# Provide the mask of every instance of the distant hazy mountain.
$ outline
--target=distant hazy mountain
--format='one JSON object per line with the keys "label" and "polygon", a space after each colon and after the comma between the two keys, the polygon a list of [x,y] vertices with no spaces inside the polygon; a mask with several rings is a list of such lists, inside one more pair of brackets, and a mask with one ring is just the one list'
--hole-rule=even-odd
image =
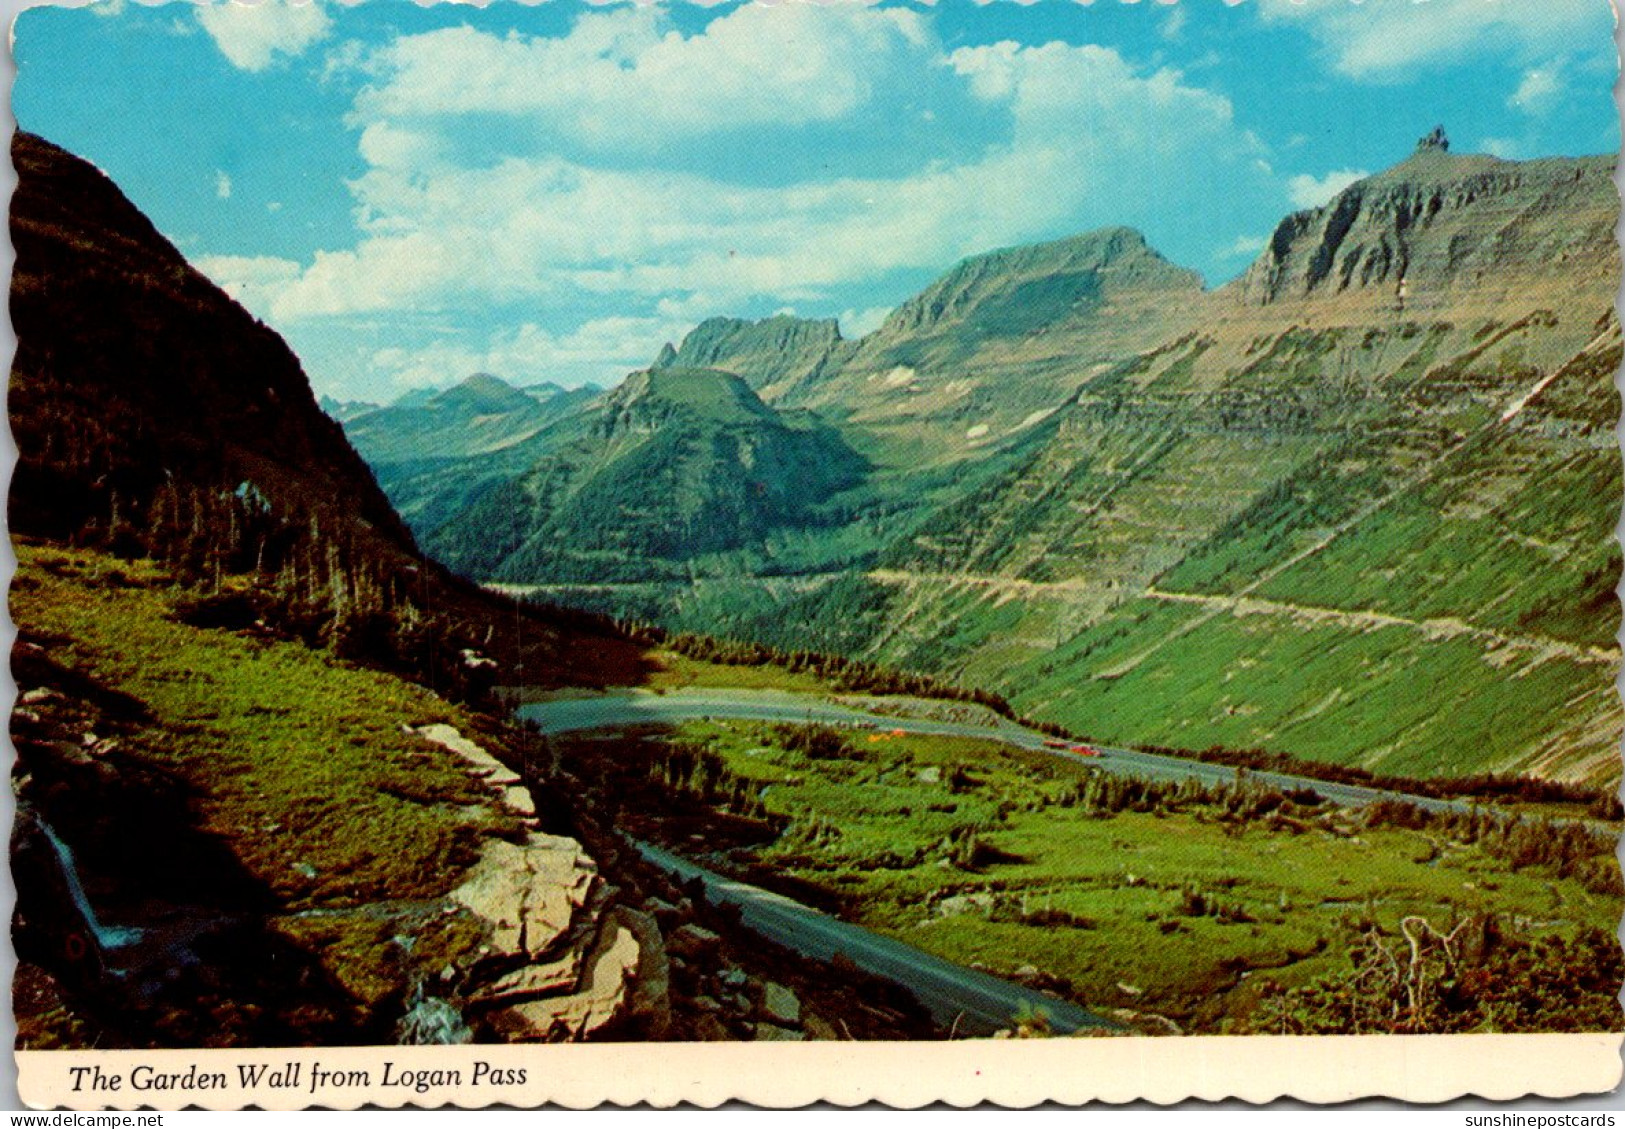
{"label": "distant hazy mountain", "polygon": [[451,388],[423,397],[404,398],[390,406],[345,418],[346,432],[354,446],[376,468],[391,464],[438,458],[459,458],[498,451],[528,439],[549,424],[579,409],[598,395],[596,388],[567,391],[555,385],[538,385],[524,391],[516,388],[488,373],[476,373]]}
{"label": "distant hazy mountain", "polygon": [[317,402],[324,413],[341,423],[361,415],[377,410],[381,405],[367,401],[342,401],[330,396],[322,395]]}

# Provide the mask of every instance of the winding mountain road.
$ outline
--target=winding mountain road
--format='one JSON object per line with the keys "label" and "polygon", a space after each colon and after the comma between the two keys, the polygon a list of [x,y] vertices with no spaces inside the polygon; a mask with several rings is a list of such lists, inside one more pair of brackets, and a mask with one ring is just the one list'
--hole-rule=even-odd
{"label": "winding mountain road", "polygon": [[721,876],[651,844],[634,843],[645,859],[683,881],[702,880],[711,902],[738,906],[745,926],[813,959],[827,961],[840,954],[865,971],[895,982],[910,990],[936,1021],[964,1035],[988,1035],[1011,1026],[1018,1013],[1044,1011],[1054,1032],[1069,1034],[1084,1028],[1116,1029],[1117,1025],[1078,1006],[1045,995],[1033,989],[951,963],[899,941],[838,920],[778,894]]}
{"label": "winding mountain road", "polygon": [[[868,726],[916,734],[987,739],[1089,765],[1114,774],[1175,781],[1188,779],[1210,784],[1235,783],[1239,778],[1235,768],[1185,758],[1101,745],[1101,757],[1089,757],[1044,746],[1045,735],[991,714],[986,723],[966,723],[872,713],[819,696],[778,691],[731,689],[682,689],[664,693],[636,690],[554,699],[520,706],[517,715],[538,725],[546,734],[619,729],[718,718],[797,724]],[[1464,801],[1441,799],[1264,771],[1248,771],[1245,779],[1280,789],[1310,789],[1340,806],[1359,806],[1382,800],[1398,800],[1435,812],[1468,812],[1474,806]]]}
{"label": "winding mountain road", "polygon": [[[547,734],[613,731],[715,718],[899,730],[907,733],[987,739],[1085,764],[1109,773],[1159,779],[1235,784],[1239,774],[1232,768],[1188,759],[1100,745],[1101,756],[1091,757],[1045,746],[1046,736],[986,711],[979,722],[959,722],[869,712],[830,698],[782,691],[688,688],[664,693],[637,690],[558,697],[523,705],[515,712]],[[785,897],[715,873],[654,845],[638,842],[635,846],[649,862],[685,880],[701,879],[711,901],[739,906],[744,923],[756,932],[813,959],[831,960],[838,952],[866,971],[910,989],[936,1020],[965,1034],[984,1035],[1009,1028],[1020,1011],[1043,1008],[1057,1032],[1070,1033],[1087,1027],[1112,1028],[1115,1024],[1078,1006],[1051,998],[1030,988],[954,964],[896,940],[834,918]],[[1431,811],[1469,811],[1467,803],[1266,772],[1250,772],[1245,779],[1282,789],[1308,788],[1335,803],[1353,807],[1385,799],[1401,800]],[[1597,833],[1613,835],[1612,827],[1582,820]]]}

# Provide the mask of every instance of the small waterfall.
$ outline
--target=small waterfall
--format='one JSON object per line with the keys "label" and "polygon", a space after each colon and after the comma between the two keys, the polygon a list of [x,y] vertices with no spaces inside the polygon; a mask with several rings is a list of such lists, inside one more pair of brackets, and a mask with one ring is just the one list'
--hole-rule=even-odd
{"label": "small waterfall", "polygon": [[61,872],[73,903],[101,949],[105,951],[130,946],[143,936],[141,929],[130,927],[105,926],[100,922],[90,904],[80,881],[71,850],[45,821],[36,816],[35,821],[54,851]]}

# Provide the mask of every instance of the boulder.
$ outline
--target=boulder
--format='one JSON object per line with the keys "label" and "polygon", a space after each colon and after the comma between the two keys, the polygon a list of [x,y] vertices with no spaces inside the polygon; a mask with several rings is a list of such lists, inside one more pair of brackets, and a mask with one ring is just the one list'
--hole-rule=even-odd
{"label": "boulder", "polygon": [[755,1041],[802,1041],[806,1038],[803,1033],[798,1030],[789,1029],[765,1022],[756,1024]]}
{"label": "boulder", "polygon": [[491,1014],[488,1021],[497,1033],[511,1041],[574,1041],[598,1031],[623,1011],[641,955],[634,931],[622,924],[607,922],[587,959],[578,989],[573,993],[516,1004]]}
{"label": "boulder", "polygon": [[679,927],[671,934],[670,947],[673,952],[685,955],[694,955],[715,950],[721,939],[719,934],[693,923],[689,923]]}
{"label": "boulder", "polygon": [[783,1026],[793,1026],[799,1023],[801,1014],[801,1005],[797,996],[788,988],[775,982],[767,981],[763,988],[760,1010],[762,1017],[775,1024]]}
{"label": "boulder", "polygon": [[587,902],[597,877],[596,865],[574,839],[532,833],[521,845],[491,838],[484,845],[479,861],[468,871],[462,884],[449,896],[487,924],[491,933],[490,947],[495,955],[538,958],[571,928],[577,910]]}
{"label": "boulder", "polygon": [[526,965],[511,972],[470,995],[470,1003],[489,1004],[521,1002],[538,996],[554,994],[574,989],[578,981],[583,954],[573,950],[557,960],[543,963]]}

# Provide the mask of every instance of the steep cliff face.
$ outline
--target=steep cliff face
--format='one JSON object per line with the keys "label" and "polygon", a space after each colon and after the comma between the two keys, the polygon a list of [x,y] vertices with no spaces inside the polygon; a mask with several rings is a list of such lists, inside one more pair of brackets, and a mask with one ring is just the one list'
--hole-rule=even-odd
{"label": "steep cliff face", "polygon": [[368,551],[411,557],[414,543],[335,422],[320,410],[296,359],[282,340],[196,272],[104,175],[40,138],[19,131],[12,146],[20,183],[12,202],[11,231],[17,256],[10,305],[19,344],[10,379],[9,408],[20,459],[10,498],[14,532],[130,539],[147,546],[162,538],[160,496],[174,501],[175,482],[252,495],[269,507],[344,528]]}
{"label": "steep cliff face", "polygon": [[1407,161],[1351,186],[1323,208],[1291,215],[1277,228],[1265,253],[1237,284],[1242,300],[1263,305],[1304,298],[1367,294],[1377,301],[1425,308],[1464,293],[1512,294],[1533,281],[1546,290],[1565,289],[1565,275],[1584,277],[1614,268],[1613,209],[1610,197],[1613,162],[1610,158],[1509,162],[1486,156],[1457,156],[1435,147],[1423,149]]}
{"label": "steep cliff face", "polygon": [[189,265],[103,173],[39,137],[19,132],[13,146],[19,181],[10,216],[17,257],[10,302],[19,342],[7,402],[20,457],[8,500],[12,533],[161,559],[185,581],[215,585],[231,574],[256,577],[253,612],[315,641],[336,643],[457,695],[477,695],[491,676],[458,658],[467,649],[482,651],[539,679],[597,679],[592,667],[637,668],[636,648],[609,637],[588,640],[547,612],[520,612],[456,580],[425,557],[337,423],[320,409],[299,363],[283,341]]}
{"label": "steep cliff face", "polygon": [[700,323],[684,337],[679,347],[662,353],[654,368],[700,368],[721,370],[740,376],[755,391],[811,377],[845,346],[835,319],[812,320],[783,315],[755,321],[730,318],[712,318]]}

